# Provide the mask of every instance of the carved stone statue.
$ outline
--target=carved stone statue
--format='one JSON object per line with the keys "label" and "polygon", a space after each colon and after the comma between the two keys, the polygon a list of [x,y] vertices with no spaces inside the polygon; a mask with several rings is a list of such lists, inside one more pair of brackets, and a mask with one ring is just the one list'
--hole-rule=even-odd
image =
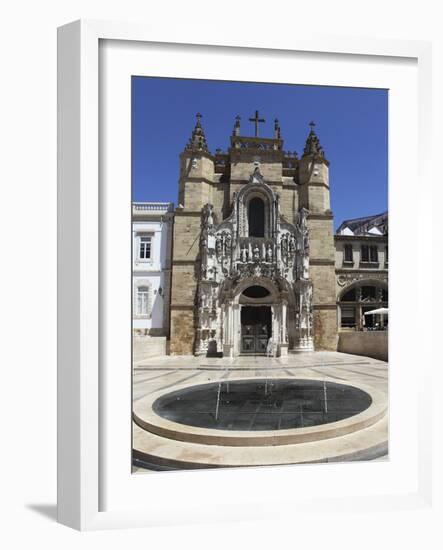
{"label": "carved stone statue", "polygon": [[221,236],[217,236],[216,243],[216,250],[217,256],[220,256],[222,253],[222,241]]}
{"label": "carved stone statue", "polygon": [[211,204],[207,203],[208,204],[205,204],[202,210],[202,223],[203,227],[210,228],[214,225],[213,207]]}
{"label": "carved stone statue", "polygon": [[308,211],[303,207],[299,212],[299,221],[298,225],[302,239],[302,249],[305,253],[309,253],[309,232],[307,224],[307,217]]}
{"label": "carved stone statue", "polygon": [[225,242],[226,252],[228,254],[231,252],[232,238],[230,234],[231,233],[227,233]]}
{"label": "carved stone statue", "polygon": [[281,239],[281,251],[283,259],[286,261],[288,253],[288,247],[287,234],[283,234],[282,238]]}
{"label": "carved stone statue", "polygon": [[308,212],[305,208],[301,208],[299,211],[298,221],[298,225],[300,229],[302,234],[306,234],[308,230],[307,225],[307,218]]}
{"label": "carved stone statue", "polygon": [[260,183],[260,184],[264,183],[264,179],[262,174],[261,173],[259,164],[257,163],[253,172],[250,176],[249,181],[251,183]]}
{"label": "carved stone statue", "polygon": [[292,257],[295,253],[296,249],[296,244],[294,235],[291,235],[289,243],[289,249]]}
{"label": "carved stone statue", "polygon": [[309,279],[309,257],[307,254],[303,254],[302,259],[302,278],[305,279]]}
{"label": "carved stone statue", "polygon": [[254,261],[258,261],[260,258],[260,252],[259,248],[257,244],[255,244],[253,250],[253,257]]}

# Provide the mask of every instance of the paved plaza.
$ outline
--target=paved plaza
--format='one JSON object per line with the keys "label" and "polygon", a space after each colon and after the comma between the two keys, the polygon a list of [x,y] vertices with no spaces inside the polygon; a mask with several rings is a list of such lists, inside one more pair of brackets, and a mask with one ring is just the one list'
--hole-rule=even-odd
{"label": "paved plaza", "polygon": [[[185,356],[165,356],[141,360],[133,367],[134,449],[134,470],[139,471],[237,466],[382,459],[387,457],[388,423],[388,364],[371,358],[334,352],[311,352],[276,358],[240,356],[234,359]],[[342,384],[362,389],[372,397],[372,404],[367,410],[348,419],[308,428],[257,432],[246,432],[208,429],[188,426],[160,418],[153,410],[155,400],[172,392],[206,384],[246,379],[270,381],[277,379],[322,381],[331,384]]]}

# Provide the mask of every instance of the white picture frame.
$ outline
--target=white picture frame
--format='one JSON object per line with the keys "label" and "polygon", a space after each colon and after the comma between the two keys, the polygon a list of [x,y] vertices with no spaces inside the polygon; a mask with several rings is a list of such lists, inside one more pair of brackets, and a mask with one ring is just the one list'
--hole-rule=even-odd
{"label": "white picture frame", "polygon": [[[58,519],[62,523],[80,530],[216,521],[250,520],[265,517],[292,517],[293,513],[321,513],[333,506],[336,513],[346,513],[358,506],[364,511],[430,508],[432,493],[431,408],[424,388],[432,374],[431,334],[422,334],[419,342],[412,337],[420,326],[415,318],[408,327],[394,312],[390,337],[392,373],[390,379],[393,403],[403,412],[407,411],[404,396],[397,395],[400,363],[406,374],[412,372],[412,361],[420,356],[422,368],[414,381],[407,376],[402,382],[402,392],[410,391],[409,442],[395,428],[395,406],[391,429],[391,461],[368,465],[317,465],[296,467],[172,473],[130,477],[130,459],[124,471],[125,457],[130,457],[131,443],[124,435],[130,422],[130,359],[127,336],[121,347],[115,339],[112,361],[103,334],[117,331],[128,322],[126,303],[115,304],[117,315],[106,315],[108,289],[125,281],[132,266],[129,261],[112,280],[102,281],[109,271],[106,239],[113,238],[124,255],[126,243],[119,232],[130,216],[130,189],[121,184],[123,196],[102,188],[106,179],[100,169],[103,153],[103,121],[108,103],[119,97],[100,97],[100,87],[110,82],[100,71],[112,64],[111,78],[125,77],[138,63],[146,64],[147,54],[153,63],[145,69],[153,76],[164,74],[167,66],[177,76],[217,78],[227,60],[211,70],[217,51],[231,61],[233,74],[245,74],[244,80],[254,79],[259,55],[264,63],[268,57],[283,69],[294,55],[309,56],[311,71],[316,59],[326,64],[336,61],[364,66],[368,74],[376,60],[390,64],[378,85],[398,66],[412,67],[405,70],[405,78],[418,83],[418,90],[397,88],[395,102],[391,104],[390,194],[391,234],[400,247],[397,254],[391,245],[390,277],[397,277],[406,261],[401,256],[401,233],[407,226],[406,208],[415,207],[424,235],[431,225],[423,200],[408,196],[402,206],[396,203],[401,183],[410,191],[416,181],[432,195],[432,185],[429,138],[431,115],[431,45],[424,42],[302,35],[274,38],[247,36],[224,42],[198,43],[187,29],[169,36],[137,24],[80,20],[60,28],[58,36],[58,131],[59,232],[58,251],[59,288],[58,327]],[[401,139],[396,140],[397,124],[413,101],[418,122],[413,116],[408,129],[412,138],[408,171],[401,163]],[[128,178],[127,104],[121,106],[119,126],[122,142],[108,143],[106,147],[118,147],[122,161],[115,177]],[[430,269],[432,265],[431,245],[416,247],[420,232],[410,237],[420,261]],[[419,301],[417,295],[411,299],[411,309],[431,318],[431,299]],[[367,475],[369,465],[374,478],[387,480],[384,491],[376,483],[358,488],[358,480]],[[115,207],[129,197],[127,211],[111,229],[109,219],[115,220]],[[120,452],[106,429],[110,422],[121,435]],[[229,485],[243,488],[232,503],[222,491]],[[410,268],[413,287],[426,277],[421,269]],[[191,55],[197,55],[208,61],[191,70]],[[129,368],[118,372],[107,365],[118,359]],[[214,486],[219,487],[216,506],[208,506]],[[306,481],[316,474],[318,481],[303,488],[302,476]],[[324,83],[327,76],[313,74],[311,82]],[[300,495],[287,490],[291,480],[298,485]],[[109,461],[109,444],[116,450],[116,460]],[[406,337],[412,348],[402,351],[400,343]],[[239,72],[245,54],[253,61]],[[116,47],[105,51],[99,49],[106,42]],[[430,280],[424,297],[433,295]],[[120,319],[119,324],[109,326],[108,319]],[[265,81],[276,81],[265,71]],[[175,487],[175,499],[166,498]],[[407,452],[400,462],[399,451]],[[268,490],[257,490],[257,483]]]}

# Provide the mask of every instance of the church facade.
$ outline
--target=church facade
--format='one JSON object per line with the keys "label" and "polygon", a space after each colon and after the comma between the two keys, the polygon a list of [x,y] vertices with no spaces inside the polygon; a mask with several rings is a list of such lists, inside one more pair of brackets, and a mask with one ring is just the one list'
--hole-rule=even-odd
{"label": "church facade", "polygon": [[240,117],[236,117],[228,151],[209,150],[199,114],[189,141],[180,156],[179,203],[174,215],[170,317],[170,353],[175,354],[219,355],[233,357],[244,354],[268,354],[283,356],[293,352],[320,350],[335,350],[337,345],[337,309],[333,215],[330,209],[329,164],[312,124],[301,157],[294,152],[284,151],[279,120],[274,121],[274,136],[259,137],[259,124],[262,120],[257,113],[251,120],[256,126],[253,137],[242,131]]}

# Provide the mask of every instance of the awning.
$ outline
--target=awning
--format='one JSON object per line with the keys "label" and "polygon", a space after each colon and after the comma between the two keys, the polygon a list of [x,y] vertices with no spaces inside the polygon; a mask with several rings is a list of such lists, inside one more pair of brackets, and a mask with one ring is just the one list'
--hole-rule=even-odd
{"label": "awning", "polygon": [[378,314],[382,314],[387,315],[389,311],[388,308],[380,308],[365,312],[364,315]]}

